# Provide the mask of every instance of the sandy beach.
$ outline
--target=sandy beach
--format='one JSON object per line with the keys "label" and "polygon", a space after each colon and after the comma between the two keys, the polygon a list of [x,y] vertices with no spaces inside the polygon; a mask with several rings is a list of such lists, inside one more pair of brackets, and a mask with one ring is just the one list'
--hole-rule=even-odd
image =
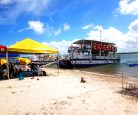
{"label": "sandy beach", "polygon": [[[136,98],[118,93],[121,89],[121,77],[110,76],[102,75],[94,73],[82,72],[78,70],[59,70],[48,68],[43,69],[48,73],[48,76],[36,77],[32,80],[29,76],[23,80],[13,79],[0,81],[0,115],[138,115],[138,101]],[[80,77],[84,77],[87,83],[80,83]],[[36,79],[39,78],[39,80]]]}

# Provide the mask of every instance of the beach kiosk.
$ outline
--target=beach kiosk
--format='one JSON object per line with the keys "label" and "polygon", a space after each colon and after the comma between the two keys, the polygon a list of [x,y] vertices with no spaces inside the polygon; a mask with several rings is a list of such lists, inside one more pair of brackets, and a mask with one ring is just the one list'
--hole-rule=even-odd
{"label": "beach kiosk", "polygon": [[59,51],[58,50],[51,47],[45,45],[29,38],[27,38],[14,44],[8,47],[8,52],[14,53],[25,54],[58,54]]}

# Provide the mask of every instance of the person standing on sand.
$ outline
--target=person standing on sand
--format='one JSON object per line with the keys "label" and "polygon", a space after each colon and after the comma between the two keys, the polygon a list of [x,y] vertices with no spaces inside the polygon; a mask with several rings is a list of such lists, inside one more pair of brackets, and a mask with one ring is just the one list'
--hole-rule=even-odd
{"label": "person standing on sand", "polygon": [[34,63],[31,63],[31,65],[32,77],[31,79],[34,79],[35,71],[35,67]]}
{"label": "person standing on sand", "polygon": [[11,79],[13,77],[14,73],[14,68],[12,63],[10,61],[9,68],[9,72]]}

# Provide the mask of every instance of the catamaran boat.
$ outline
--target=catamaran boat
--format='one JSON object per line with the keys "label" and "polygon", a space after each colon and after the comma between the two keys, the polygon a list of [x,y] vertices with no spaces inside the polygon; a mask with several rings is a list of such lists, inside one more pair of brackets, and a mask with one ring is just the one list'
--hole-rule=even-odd
{"label": "catamaran boat", "polygon": [[68,62],[61,60],[59,62],[59,67],[64,68],[64,67],[68,69],[68,63],[70,67],[69,68],[73,67],[85,67],[96,66],[100,65],[111,64],[120,62],[120,58],[117,56],[116,51],[117,53],[117,48],[114,43],[102,42],[103,41],[89,40],[79,40],[73,43],[72,44],[68,49],[69,56],[68,56],[69,58],[70,59],[66,61]]}

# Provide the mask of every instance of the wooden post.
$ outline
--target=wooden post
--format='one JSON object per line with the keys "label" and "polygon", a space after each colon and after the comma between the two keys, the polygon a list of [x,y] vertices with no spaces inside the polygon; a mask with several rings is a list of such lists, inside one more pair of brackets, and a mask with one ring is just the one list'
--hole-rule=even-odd
{"label": "wooden post", "polygon": [[58,54],[58,59],[57,62],[58,60],[57,66],[58,64],[58,77],[59,75],[59,51]]}
{"label": "wooden post", "polygon": [[6,55],[7,67],[7,77],[9,80],[9,69],[8,56],[8,51],[6,51]]}
{"label": "wooden post", "polygon": [[123,82],[124,84],[123,77],[123,70],[122,73],[122,92],[123,90]]}

